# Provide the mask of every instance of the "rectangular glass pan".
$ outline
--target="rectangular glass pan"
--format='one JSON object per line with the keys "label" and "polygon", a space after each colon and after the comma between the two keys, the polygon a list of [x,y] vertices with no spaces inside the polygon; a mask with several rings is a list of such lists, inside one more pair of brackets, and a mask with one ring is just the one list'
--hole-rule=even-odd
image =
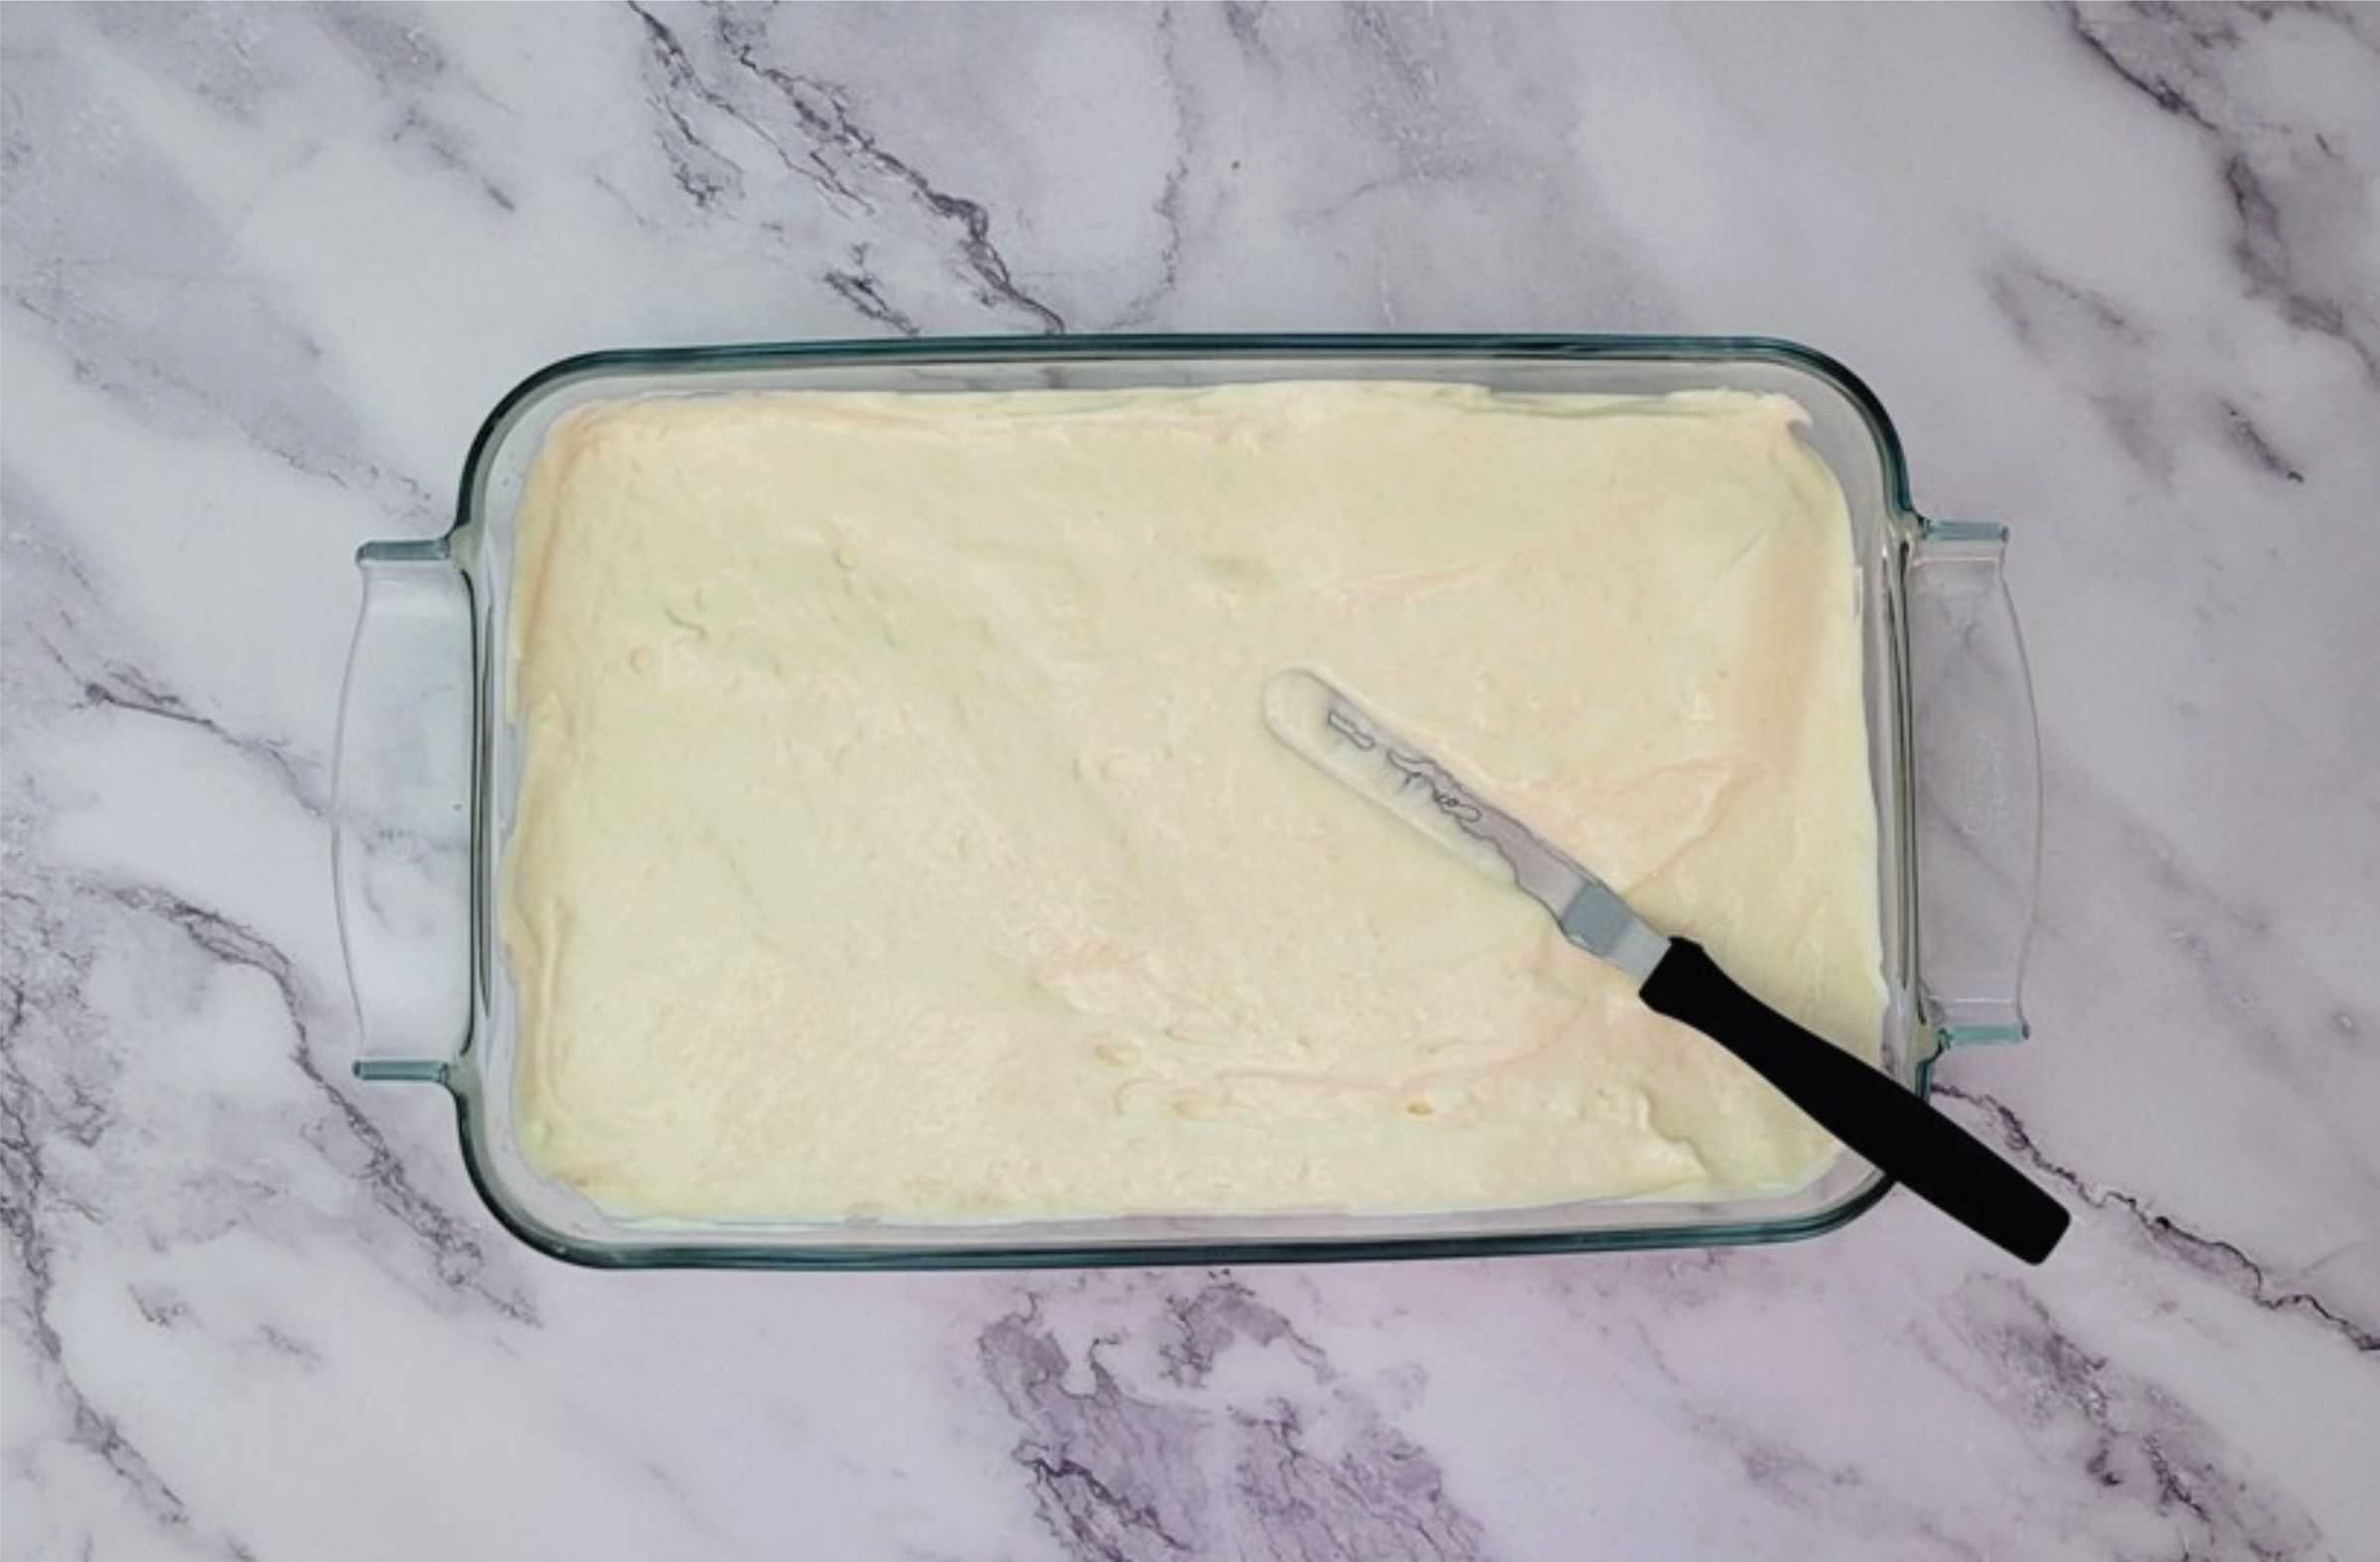
{"label": "rectangular glass pan", "polygon": [[515,1138],[515,1007],[494,913],[520,760],[504,683],[516,518],[530,467],[555,418],[590,400],[793,390],[933,392],[1177,386],[1287,380],[1440,380],[1526,392],[1643,394],[1718,387],[1789,395],[1811,414],[1805,435],[1846,495],[1859,582],[1885,983],[1880,1065],[1916,1093],[1946,1046],[2023,1037],[2018,992],[2036,869],[2039,790],[2032,694],[2001,567],[2006,533],[1994,524],[1927,521],[1912,509],[1899,443],[1880,404],[1844,366],[1792,342],[1744,337],[1273,336],[969,339],[757,345],[593,353],[537,372],[495,407],[468,453],[453,530],[435,541],[368,543],[359,553],[365,598],[343,691],[335,779],[333,862],[342,943],[359,1015],[360,1079],[432,1083],[452,1095],[467,1167],[493,1214],[522,1240],[558,1258],[592,1264],[822,1267],[984,1266],[1340,1260],[1731,1244],[1802,1238],[1848,1222],[1883,1194],[1883,1179],[1847,1151],[1798,1192],[1715,1201],[1630,1200],[1427,1215],[1230,1215],[947,1225],[624,1220],[539,1175]]}

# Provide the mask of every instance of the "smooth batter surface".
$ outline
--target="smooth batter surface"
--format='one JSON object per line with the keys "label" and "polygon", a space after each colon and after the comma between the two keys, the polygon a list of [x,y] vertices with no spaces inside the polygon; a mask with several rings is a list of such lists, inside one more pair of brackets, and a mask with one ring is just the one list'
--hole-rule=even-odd
{"label": "smooth batter surface", "polygon": [[967,1220],[1115,1212],[1458,1208],[1791,1186],[1823,1166],[1833,1141],[1718,1046],[1643,1010],[1624,979],[1561,941],[1543,910],[1322,775],[1266,731],[1260,691],[1282,666],[1313,665],[1602,875],[1659,928],[1690,933],[1767,1001],[1872,1058],[1883,1002],[1854,572],[1844,501],[1782,399],[1714,392],[1655,399],[1503,396],[1453,386],[1292,384],[1174,392],[656,399],[580,409],[554,427],[526,498],[512,632],[526,754],[502,918],[522,1015],[516,1088],[524,1143],[544,1170],[625,1213]]}

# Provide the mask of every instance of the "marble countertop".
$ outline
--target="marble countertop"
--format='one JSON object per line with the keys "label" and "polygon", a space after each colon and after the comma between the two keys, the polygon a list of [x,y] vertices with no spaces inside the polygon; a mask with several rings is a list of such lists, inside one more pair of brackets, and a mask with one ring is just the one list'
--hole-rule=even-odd
{"label": "marble countertop", "polygon": [[[1110,1558],[2366,1558],[2380,1553],[2380,12],[2351,8],[1509,10],[1232,5],[1182,9],[10,8],[2,28],[5,1029],[0,1035],[0,1537],[6,1558],[686,1556]],[[538,364],[590,346],[902,333],[1271,328],[1756,331],[1806,339],[1854,365],[1894,412],[1929,513],[2005,520],[2041,696],[2048,814],[2028,1045],[1948,1064],[1950,1109],[2031,1166],[2079,1212],[2067,1249],[2039,1271],[2002,1260],[1903,1194],[1826,1240],[1758,1251],[1231,1271],[834,1276],[584,1273],[519,1248],[475,1201],[436,1092],[359,1088],[326,880],[327,756],[362,539],[440,532],[467,440],[493,400]]]}

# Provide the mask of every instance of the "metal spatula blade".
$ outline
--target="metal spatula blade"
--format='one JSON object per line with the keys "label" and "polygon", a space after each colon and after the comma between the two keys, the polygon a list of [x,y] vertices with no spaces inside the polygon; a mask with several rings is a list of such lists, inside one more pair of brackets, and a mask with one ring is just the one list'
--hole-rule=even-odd
{"label": "metal spatula blade", "polygon": [[1264,685],[1264,719],[1277,738],[1327,773],[1485,871],[1501,877],[1544,905],[1568,940],[1642,982],[1668,951],[1669,941],[1641,920],[1619,896],[1589,871],[1509,814],[1487,802],[1432,757],[1386,728],[1335,687],[1311,671],[1296,667],[1278,672]]}

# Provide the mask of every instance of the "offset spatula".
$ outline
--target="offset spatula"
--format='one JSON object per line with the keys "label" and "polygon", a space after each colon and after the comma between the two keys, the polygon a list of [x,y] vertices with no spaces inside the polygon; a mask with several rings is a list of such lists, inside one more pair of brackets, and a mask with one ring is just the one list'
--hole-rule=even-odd
{"label": "offset spatula", "polygon": [[1695,942],[1651,929],[1608,886],[1512,817],[1487,803],[1437,762],[1380,725],[1338,690],[1309,671],[1291,668],[1267,680],[1264,717],[1276,736],[1327,773],[1396,813],[1475,864],[1504,877],[1550,911],[1565,938],[1635,979],[1646,1007],[1700,1031],[1737,1056],[1850,1148],[1945,1212],[2028,1262],[2038,1263],[2052,1252],[2070,1223],[2067,1211],[2008,1162],[1890,1078],[1775,1012],[1738,986]]}

